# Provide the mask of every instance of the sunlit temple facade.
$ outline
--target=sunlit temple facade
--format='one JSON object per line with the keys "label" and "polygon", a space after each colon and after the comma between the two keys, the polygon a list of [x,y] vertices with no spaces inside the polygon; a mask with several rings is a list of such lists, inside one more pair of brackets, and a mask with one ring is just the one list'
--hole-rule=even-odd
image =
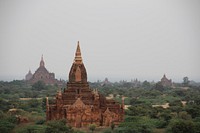
{"label": "sunlit temple facade", "polygon": [[52,120],[66,119],[67,120],[67,124],[78,128],[87,126],[90,124],[94,124],[98,126],[109,126],[113,123],[116,125],[123,121],[124,111],[124,102],[122,99],[122,105],[117,102],[111,99],[106,99],[103,95],[99,93],[97,89],[90,89],[89,84],[87,80],[87,73],[82,59],[80,47],[79,43],[78,41],[77,50],[76,48],[75,58],[70,71],[69,74],[69,79],[67,83],[66,89],[64,89],[63,93],[61,90],[57,92],[55,102],[55,104],[49,104],[49,101],[47,97],[46,108],[46,117],[47,121]]}

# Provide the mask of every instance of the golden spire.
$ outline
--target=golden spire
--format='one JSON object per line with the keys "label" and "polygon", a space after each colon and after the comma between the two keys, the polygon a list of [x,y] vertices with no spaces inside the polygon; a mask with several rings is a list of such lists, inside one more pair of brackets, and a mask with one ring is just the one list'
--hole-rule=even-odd
{"label": "golden spire", "polygon": [[82,63],[81,50],[80,49],[79,40],[77,46],[77,47],[75,55],[75,63],[79,64],[83,64]]}

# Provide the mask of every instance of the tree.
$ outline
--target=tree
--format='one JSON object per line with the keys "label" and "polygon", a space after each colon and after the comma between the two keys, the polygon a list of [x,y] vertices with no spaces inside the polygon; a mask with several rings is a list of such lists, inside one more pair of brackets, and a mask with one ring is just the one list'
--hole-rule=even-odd
{"label": "tree", "polygon": [[115,126],[115,125],[112,121],[111,126],[112,132],[114,130]]}
{"label": "tree", "polygon": [[16,131],[16,133],[44,133],[46,129],[46,126],[42,125],[34,125],[30,124],[28,125],[22,127],[24,128],[18,128]]}
{"label": "tree", "polygon": [[4,112],[0,110],[0,132],[3,133],[8,133],[14,128],[17,123],[17,121],[16,117],[11,116],[3,113]]}
{"label": "tree", "polygon": [[188,86],[190,81],[189,82],[189,78],[186,76],[187,77],[183,77],[183,84],[184,86]]}
{"label": "tree", "polygon": [[183,119],[184,120],[191,120],[191,115],[186,112],[187,111],[181,111],[183,112],[179,112],[179,118]]}
{"label": "tree", "polygon": [[44,82],[43,81],[39,81],[37,82],[32,85],[32,89],[38,91],[45,90],[47,88]]}
{"label": "tree", "polygon": [[155,84],[154,89],[162,92],[165,88],[164,87],[161,83],[162,82],[159,82]]}
{"label": "tree", "polygon": [[3,121],[1,118],[0,123],[0,132],[3,133],[9,133],[15,126],[16,125],[8,121],[3,119]]}
{"label": "tree", "polygon": [[192,105],[187,105],[185,109],[189,115],[190,114],[192,117],[192,118],[199,117],[200,117],[200,106],[198,105],[194,105],[196,104]]}
{"label": "tree", "polygon": [[74,132],[72,128],[70,126],[66,126],[66,121],[64,118],[63,120],[59,120],[55,121],[57,120],[53,121],[49,121],[47,124],[47,127],[45,131],[45,133],[73,133]]}
{"label": "tree", "polygon": [[193,122],[191,121],[180,120],[182,119],[178,120],[176,120],[171,122],[170,124],[169,131],[171,131],[173,133],[194,133],[195,131],[195,126]]}
{"label": "tree", "polygon": [[96,129],[96,125],[94,124],[90,124],[89,126],[89,130],[93,131],[91,132],[94,133],[92,132]]}
{"label": "tree", "polygon": [[145,89],[150,89],[151,88],[151,84],[147,81],[145,80],[142,85],[144,88]]}

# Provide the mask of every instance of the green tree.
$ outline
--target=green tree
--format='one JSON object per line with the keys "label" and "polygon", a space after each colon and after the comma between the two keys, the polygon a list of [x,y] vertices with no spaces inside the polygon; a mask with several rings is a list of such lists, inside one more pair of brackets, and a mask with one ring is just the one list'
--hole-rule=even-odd
{"label": "green tree", "polygon": [[1,111],[0,112],[0,132],[3,133],[8,133],[16,126],[17,122],[17,121],[16,117],[5,114]]}
{"label": "green tree", "polygon": [[200,106],[195,104],[191,104],[193,105],[187,105],[185,108],[185,109],[187,112],[189,114],[193,117],[191,118],[200,117]]}
{"label": "green tree", "polygon": [[37,82],[32,85],[32,89],[38,91],[45,90],[47,88],[44,82],[43,81],[39,81]]}
{"label": "green tree", "polygon": [[189,78],[186,76],[187,77],[183,77],[183,84],[184,86],[188,86],[190,81],[189,82]]}
{"label": "green tree", "polygon": [[45,125],[26,125],[25,127],[17,129],[16,132],[17,133],[45,133],[46,127]]}
{"label": "green tree", "polygon": [[94,124],[90,124],[89,127],[89,131],[90,129],[92,133],[93,133],[96,128],[96,125]]}
{"label": "green tree", "polygon": [[151,84],[146,80],[145,80],[142,85],[143,88],[146,89],[150,89],[151,88]]}
{"label": "green tree", "polygon": [[4,119],[2,120],[1,118],[0,123],[0,132],[3,133],[9,133],[15,126],[16,125]]}
{"label": "green tree", "polygon": [[115,125],[112,121],[111,126],[111,130],[113,131],[115,127]]}
{"label": "green tree", "polygon": [[161,83],[162,82],[158,82],[158,84],[157,82],[153,88],[154,88],[154,89],[162,92],[162,90],[163,92],[165,88],[164,87]]}
{"label": "green tree", "polygon": [[64,118],[63,120],[59,120],[55,121],[57,120],[53,121],[49,121],[47,124],[47,129],[46,127],[45,133],[73,133],[74,132],[72,128],[73,127],[67,126],[66,125],[66,121]]}
{"label": "green tree", "polygon": [[194,133],[195,131],[195,126],[193,122],[191,121],[187,121],[179,119],[180,120],[176,120],[172,121],[169,125],[169,127],[168,131],[170,131],[172,133]]}

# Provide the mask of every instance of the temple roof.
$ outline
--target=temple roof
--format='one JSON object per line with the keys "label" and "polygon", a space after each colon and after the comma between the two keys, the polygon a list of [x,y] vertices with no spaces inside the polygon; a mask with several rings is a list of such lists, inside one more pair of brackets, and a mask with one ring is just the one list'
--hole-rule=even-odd
{"label": "temple roof", "polygon": [[74,60],[76,64],[82,64],[81,50],[80,49],[79,40],[77,46],[77,47],[75,55],[75,59]]}
{"label": "temple roof", "polygon": [[80,83],[87,82],[87,73],[84,65],[82,60],[80,47],[79,42],[78,40],[77,48],[75,54],[75,58],[70,71],[69,76],[69,82],[78,82]]}
{"label": "temple roof", "polygon": [[81,99],[79,98],[77,98],[77,99],[73,105],[72,106],[72,107],[77,108],[85,107],[85,105]]}

